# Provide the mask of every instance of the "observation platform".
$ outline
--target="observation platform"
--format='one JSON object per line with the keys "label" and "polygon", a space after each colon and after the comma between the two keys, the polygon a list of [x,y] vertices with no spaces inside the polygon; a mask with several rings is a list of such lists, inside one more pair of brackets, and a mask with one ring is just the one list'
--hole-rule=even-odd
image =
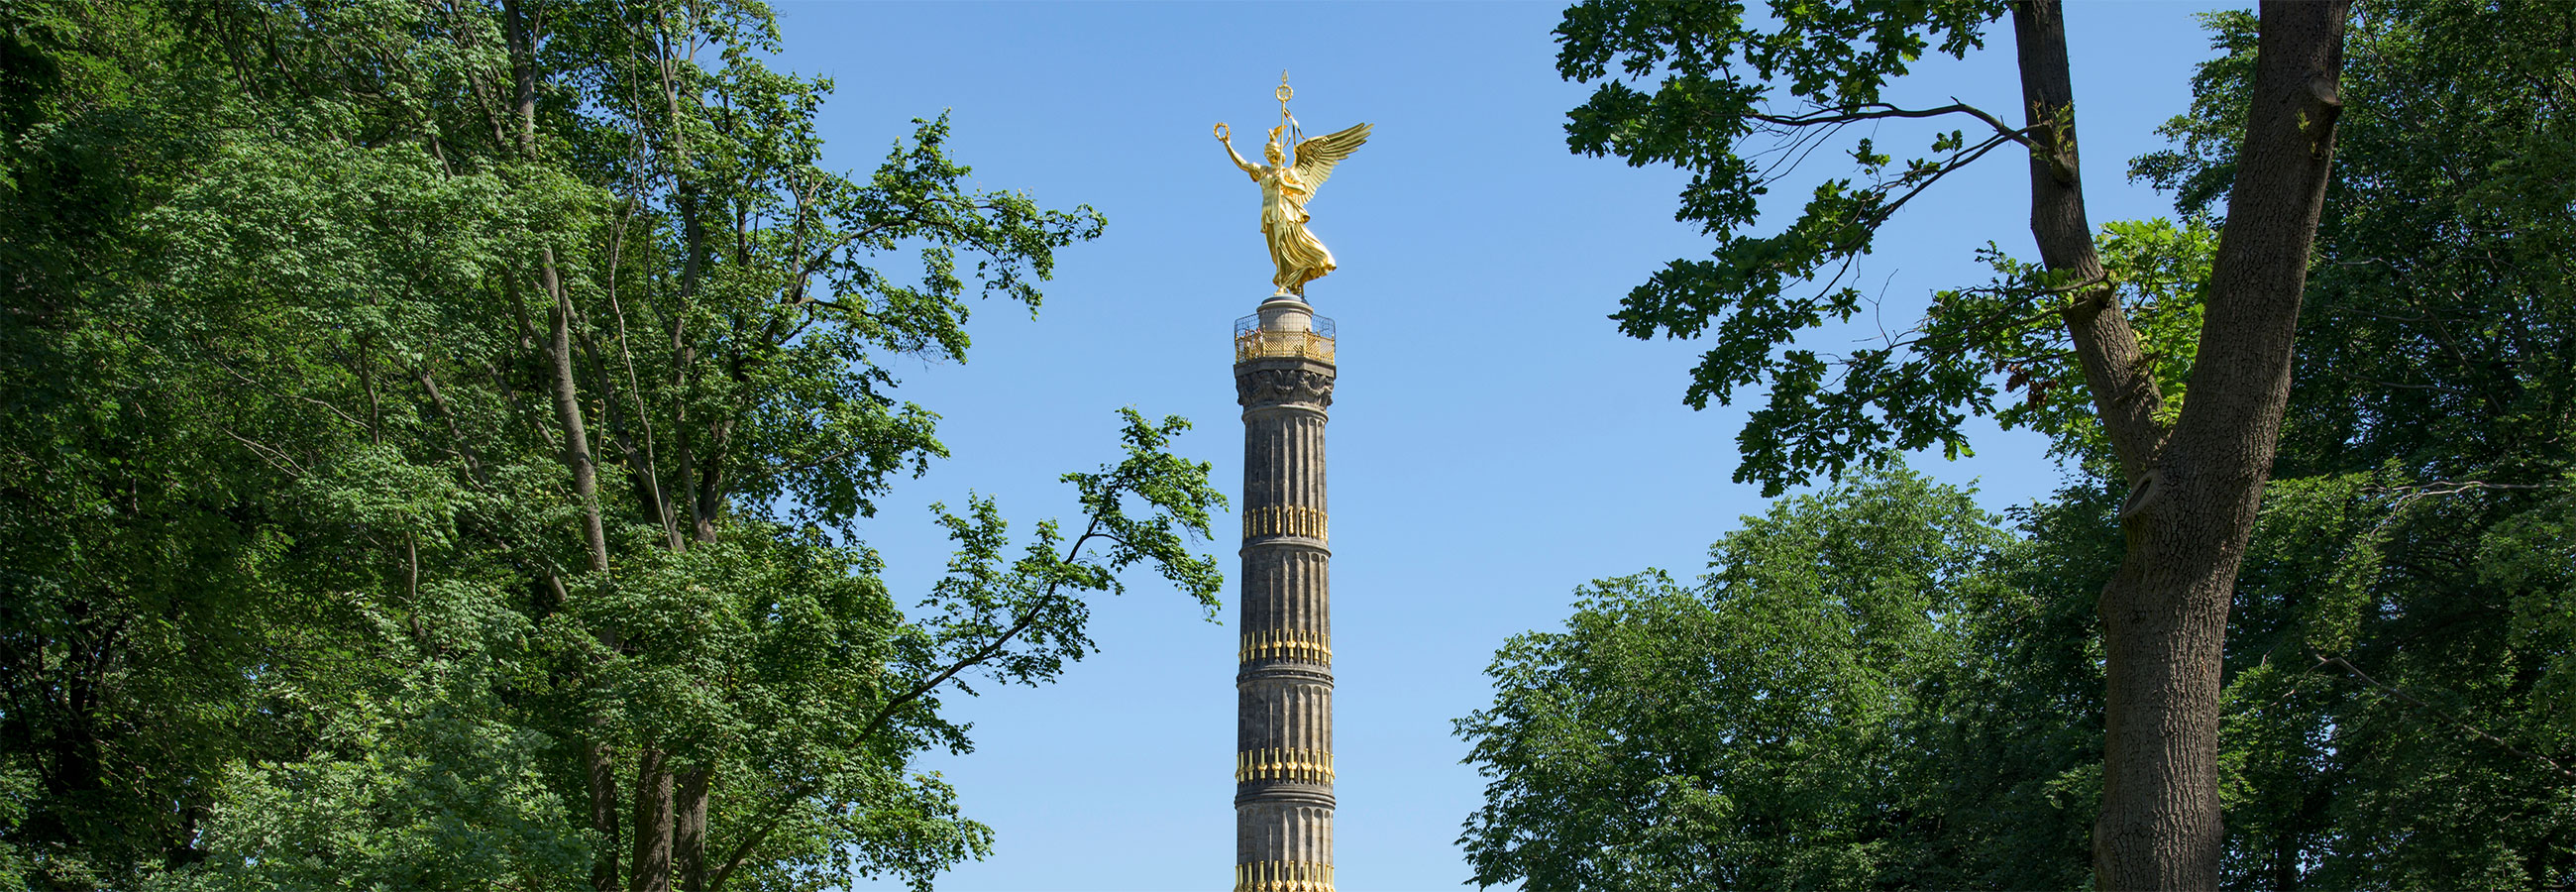
{"label": "observation platform", "polygon": [[1335,362],[1336,327],[1332,319],[1315,315],[1299,306],[1296,312],[1262,312],[1237,319],[1234,326],[1235,363],[1264,358],[1303,358],[1330,364]]}

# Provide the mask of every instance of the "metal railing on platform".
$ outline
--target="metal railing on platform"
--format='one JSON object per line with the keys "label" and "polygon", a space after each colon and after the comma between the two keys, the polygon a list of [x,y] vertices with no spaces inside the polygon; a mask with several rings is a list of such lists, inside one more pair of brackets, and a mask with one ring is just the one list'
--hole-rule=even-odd
{"label": "metal railing on platform", "polygon": [[1260,328],[1260,316],[1256,314],[1236,320],[1235,326],[1235,362],[1242,362],[1250,359],[1279,357],[1312,359],[1329,363],[1335,360],[1336,326],[1330,318],[1310,315],[1311,327],[1304,331],[1265,331]]}

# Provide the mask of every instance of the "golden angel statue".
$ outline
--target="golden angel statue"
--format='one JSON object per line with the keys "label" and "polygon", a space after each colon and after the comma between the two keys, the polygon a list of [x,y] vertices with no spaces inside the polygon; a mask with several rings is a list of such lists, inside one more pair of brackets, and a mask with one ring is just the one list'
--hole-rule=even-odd
{"label": "golden angel statue", "polygon": [[1275,267],[1276,296],[1294,295],[1302,299],[1305,284],[1336,269],[1331,252],[1306,228],[1310,217],[1304,208],[1318,187],[1329,178],[1335,166],[1368,139],[1371,125],[1362,123],[1331,134],[1297,141],[1294,147],[1295,163],[1290,165],[1280,137],[1293,124],[1287,123],[1271,128],[1264,154],[1268,164],[1250,164],[1233,148],[1226,124],[1216,124],[1215,134],[1235,164],[1263,187],[1262,229]]}

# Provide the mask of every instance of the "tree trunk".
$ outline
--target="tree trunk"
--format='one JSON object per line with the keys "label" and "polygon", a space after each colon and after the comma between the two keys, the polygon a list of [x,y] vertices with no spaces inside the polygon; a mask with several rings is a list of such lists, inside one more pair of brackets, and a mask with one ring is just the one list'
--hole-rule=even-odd
{"label": "tree trunk", "polygon": [[2162,402],[2138,339],[2120,307],[2096,250],[2082,191],[2072,89],[2061,10],[2056,0],[2016,3],[2013,8],[2018,64],[2032,140],[2039,146],[2031,152],[2032,211],[2029,225],[2047,269],[2098,284],[2077,292],[2061,312],[2103,425],[2133,486],[2161,442],[2162,432],[2154,417]]}
{"label": "tree trunk", "polygon": [[589,797],[591,828],[601,837],[592,870],[592,886],[595,892],[615,892],[619,885],[618,851],[622,826],[618,813],[619,800],[614,776],[615,765],[606,745],[595,738],[582,742],[582,756]]}
{"label": "tree trunk", "polygon": [[[710,879],[710,866],[707,859],[707,825],[714,773],[713,755],[701,757],[711,760],[690,767],[680,774],[674,840],[677,880],[683,892],[708,892]],[[693,510],[692,538],[699,545],[713,544],[716,539],[715,531],[705,511]]]}
{"label": "tree trunk", "polygon": [[2179,419],[2134,486],[2123,519],[2128,553],[2101,599],[2107,678],[2104,799],[2093,842],[2098,889],[2215,889],[2223,843],[2219,796],[2218,741],[2224,636],[2232,589],[2272,462],[2289,388],[2293,336],[2332,153],[2347,2],[2265,2],[2245,143],[2209,285],[2198,353]]}
{"label": "tree trunk", "polygon": [[[553,397],[563,434],[563,460],[572,474],[576,497],[581,507],[580,520],[587,571],[596,576],[606,575],[609,565],[597,487],[597,469],[580,406],[573,370],[569,329],[572,312],[568,295],[562,293],[551,249],[544,249],[540,269],[541,282],[556,298],[549,349],[553,375]],[[605,838],[593,870],[593,887],[601,892],[613,892],[616,886],[617,795],[614,784],[614,770],[602,721],[593,718],[591,738],[583,742],[584,774],[591,781],[592,827]],[[619,635],[611,628],[594,629],[596,640],[613,651],[620,646]]]}
{"label": "tree trunk", "polygon": [[673,830],[673,777],[669,770],[667,753],[648,747],[639,754],[637,784],[634,802],[632,828],[634,834],[633,871],[628,887],[631,892],[669,892],[671,885]]}
{"label": "tree trunk", "polygon": [[573,311],[569,297],[562,292],[551,249],[543,249],[540,271],[541,285],[555,297],[550,348],[553,377],[553,397],[563,432],[563,461],[571,472],[575,495],[581,507],[580,522],[588,571],[597,574],[608,570],[608,556],[598,494],[596,460],[586,432],[573,365],[570,328]]}
{"label": "tree trunk", "polygon": [[2098,602],[2105,638],[2107,679],[2104,794],[2093,843],[2097,889],[2215,889],[2221,845],[2217,753],[2220,660],[2229,593],[2244,538],[2226,512],[2210,512],[2207,499],[2168,497],[2157,510],[2126,522],[2127,555]]}
{"label": "tree trunk", "polygon": [[679,775],[674,832],[675,870],[678,885],[682,892],[706,892],[708,877],[706,854],[707,819],[713,772],[712,766],[700,765],[686,770]]}
{"label": "tree trunk", "polygon": [[[574,375],[570,329],[574,309],[560,279],[553,250],[542,248],[538,266],[540,286],[553,303],[548,351],[554,405],[562,433],[561,457],[570,472],[580,509],[586,569],[594,575],[605,575],[609,565],[597,488],[597,467],[580,407],[577,382]],[[602,839],[591,870],[594,892],[613,892],[617,888],[619,827],[613,762],[601,723],[594,718],[591,737],[580,746],[588,789],[592,828]],[[533,48],[537,39],[521,1],[504,2],[505,36],[513,73],[513,100],[520,152],[532,159],[536,156],[536,91],[538,77]],[[595,630],[596,638],[613,649],[619,644],[614,630]]]}
{"label": "tree trunk", "polygon": [[[2104,798],[2093,841],[2098,889],[2215,889],[2223,839],[2218,797],[2217,743],[2225,624],[2233,585],[2271,462],[2288,390],[2292,339],[2331,154],[2342,31],[2349,3],[2265,3],[2253,106],[2208,295],[2200,346],[2180,418],[2169,430],[2155,418],[2164,404],[2138,340],[2108,283],[2078,293],[2061,314],[2131,494],[2120,516],[2127,547],[2121,566],[2101,596],[2107,684]],[[2061,8],[2055,0],[2033,0],[2013,7],[2019,66],[2032,132],[2032,230],[2048,269],[2085,281],[2103,277],[2083,203]]]}
{"label": "tree trunk", "polygon": [[[586,569],[595,576],[605,576],[609,566],[597,486],[597,469],[579,404],[577,385],[573,374],[569,328],[572,311],[568,295],[562,295],[550,248],[542,257],[541,277],[548,290],[557,294],[550,345],[555,406],[563,432],[563,459],[572,473],[575,493],[580,505]],[[615,771],[603,721],[592,718],[590,738],[582,743],[585,777],[589,779],[592,826],[603,841],[592,870],[595,892],[613,892],[617,885],[617,842],[619,835]],[[613,628],[594,629],[595,639],[613,651],[620,646],[619,636]]]}

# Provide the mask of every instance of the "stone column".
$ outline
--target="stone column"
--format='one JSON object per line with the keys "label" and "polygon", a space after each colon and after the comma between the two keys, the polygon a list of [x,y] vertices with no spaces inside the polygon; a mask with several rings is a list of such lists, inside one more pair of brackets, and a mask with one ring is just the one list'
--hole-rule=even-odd
{"label": "stone column", "polygon": [[1275,297],[1237,325],[1235,376],[1246,432],[1240,619],[1239,689],[1236,892],[1331,892],[1333,888],[1333,773],[1324,434],[1336,371],[1331,322],[1315,317],[1302,301]]}

